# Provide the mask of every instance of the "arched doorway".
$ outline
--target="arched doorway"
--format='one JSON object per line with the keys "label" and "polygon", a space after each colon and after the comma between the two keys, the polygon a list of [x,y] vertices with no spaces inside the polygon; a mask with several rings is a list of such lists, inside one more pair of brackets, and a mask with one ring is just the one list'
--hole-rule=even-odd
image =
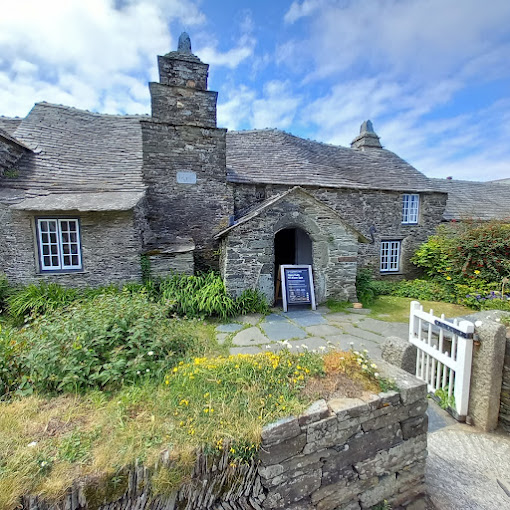
{"label": "arched doorway", "polygon": [[313,265],[312,246],[312,241],[306,232],[299,228],[286,228],[276,232],[274,240],[275,268],[275,275],[277,275],[279,266],[285,264]]}

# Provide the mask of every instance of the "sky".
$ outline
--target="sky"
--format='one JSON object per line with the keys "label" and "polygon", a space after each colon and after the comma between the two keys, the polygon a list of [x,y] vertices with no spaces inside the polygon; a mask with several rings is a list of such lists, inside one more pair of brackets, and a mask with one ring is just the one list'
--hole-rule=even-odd
{"label": "sky", "polygon": [[46,101],[104,113],[143,114],[151,111],[147,81],[158,81],[156,56],[176,49],[178,36],[184,29],[191,37],[193,53],[209,64],[209,89],[218,91],[218,126],[230,129],[279,128],[302,137],[348,147],[364,120],[371,119],[384,147],[393,151],[430,177],[476,180],[510,179],[510,0],[83,0],[0,0],[0,115],[25,117],[35,102]]}

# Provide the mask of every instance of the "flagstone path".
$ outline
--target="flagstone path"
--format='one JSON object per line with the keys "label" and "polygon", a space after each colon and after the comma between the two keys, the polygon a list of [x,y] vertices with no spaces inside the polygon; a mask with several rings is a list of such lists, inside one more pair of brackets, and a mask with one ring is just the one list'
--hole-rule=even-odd
{"label": "flagstone path", "polygon": [[346,350],[352,346],[356,349],[367,349],[371,357],[380,357],[382,343],[387,336],[399,336],[406,339],[408,332],[407,323],[384,322],[367,316],[367,310],[330,313],[326,307],[320,307],[315,311],[308,309],[298,309],[287,312],[276,310],[268,316],[253,314],[237,318],[234,322],[217,326],[217,338],[220,343],[229,342],[231,354],[244,353],[252,354],[266,350],[279,350],[283,342],[291,349],[306,349],[315,350],[325,348],[329,345]]}

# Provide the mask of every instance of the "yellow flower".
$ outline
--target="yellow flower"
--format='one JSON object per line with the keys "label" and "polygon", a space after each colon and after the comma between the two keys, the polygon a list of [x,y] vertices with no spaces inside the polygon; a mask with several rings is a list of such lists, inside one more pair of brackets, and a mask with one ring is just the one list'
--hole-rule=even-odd
{"label": "yellow flower", "polygon": [[451,277],[449,276],[446,277],[447,280],[451,280]]}
{"label": "yellow flower", "polygon": [[476,274],[480,274],[480,271],[479,270],[475,270],[474,273]]}

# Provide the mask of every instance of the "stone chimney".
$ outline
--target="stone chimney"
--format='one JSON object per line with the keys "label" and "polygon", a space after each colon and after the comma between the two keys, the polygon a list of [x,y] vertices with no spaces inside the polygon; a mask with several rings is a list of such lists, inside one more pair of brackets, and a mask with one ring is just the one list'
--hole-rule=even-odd
{"label": "stone chimney", "polygon": [[188,34],[184,32],[179,38],[177,51],[173,51],[163,56],[158,56],[159,83],[149,83],[152,107],[152,118],[177,125],[191,125],[205,127],[216,127],[216,114],[217,92],[207,91],[208,64],[204,64],[200,59],[191,53],[191,42]]}
{"label": "stone chimney", "polygon": [[375,133],[372,122],[369,120],[363,122],[360,129],[360,133],[351,143],[351,148],[356,149],[362,150],[373,149],[382,149],[380,142],[379,136]]}

